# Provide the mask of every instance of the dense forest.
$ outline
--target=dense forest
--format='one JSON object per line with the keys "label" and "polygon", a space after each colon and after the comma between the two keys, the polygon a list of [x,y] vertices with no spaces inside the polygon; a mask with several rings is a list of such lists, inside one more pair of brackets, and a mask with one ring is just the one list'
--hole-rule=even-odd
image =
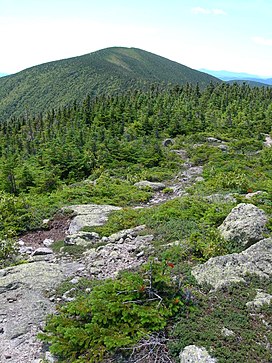
{"label": "dense forest", "polygon": [[[193,336],[196,341],[208,341],[214,348],[221,362],[240,362],[246,357],[247,362],[266,362],[269,353],[258,343],[259,333],[254,331],[254,322],[244,323],[244,312],[239,312],[237,330],[245,332],[237,350],[237,343],[222,343],[222,337],[212,335],[215,322],[220,316],[210,308],[210,302],[204,290],[199,293],[197,306],[184,292],[177,292],[172,277],[174,272],[186,287],[194,290],[194,283],[187,272],[193,263],[205,261],[211,257],[238,251],[237,246],[226,244],[219,235],[217,229],[234,205],[232,200],[223,203],[208,201],[207,196],[217,193],[235,195],[238,201],[244,201],[245,194],[261,190],[263,194],[257,195],[253,202],[271,215],[272,189],[271,173],[272,149],[264,146],[265,137],[271,133],[272,119],[272,88],[249,87],[245,84],[210,84],[204,89],[191,84],[168,86],[154,84],[144,91],[135,89],[108,96],[90,97],[76,101],[68,106],[55,108],[35,116],[29,113],[0,122],[0,239],[5,240],[0,253],[1,268],[9,263],[16,249],[11,239],[24,232],[41,228],[43,218],[51,218],[62,206],[78,203],[106,203],[126,207],[112,217],[107,224],[99,230],[105,235],[144,223],[153,232],[158,245],[177,240],[189,239],[186,255],[174,246],[172,250],[155,253],[164,263],[154,263],[152,273],[158,294],[165,297],[165,303],[159,310],[154,302],[137,305],[132,318],[124,310],[124,295],[118,293],[118,300],[111,300],[113,295],[130,286],[129,297],[133,300],[139,298],[138,286],[151,268],[149,264],[137,272],[125,275],[113,283],[107,281],[101,284],[92,282],[90,295],[82,297],[61,310],[59,315],[48,324],[48,334],[42,338],[53,344],[53,352],[58,355],[61,362],[97,362],[111,354],[117,354],[117,359],[110,362],[122,362],[119,349],[134,344],[152,331],[164,331],[164,338],[170,330],[176,338],[167,348],[176,362],[181,348],[190,343]],[[203,166],[203,178],[187,190],[187,196],[170,201],[155,208],[134,209],[129,207],[146,203],[152,195],[152,189],[137,189],[134,183],[141,180],[166,181],[174,177],[180,170],[184,161],[174,149],[185,149],[192,165]],[[214,298],[213,305],[228,320],[239,310],[239,286]],[[93,306],[97,319],[106,328],[95,337],[95,326],[89,324],[90,315],[89,306]],[[106,305],[109,324],[101,314],[98,302],[101,297],[110,304]],[[238,305],[232,308],[224,305],[231,293]],[[120,322],[119,309],[127,320],[124,324]],[[178,312],[180,319],[173,324],[173,319]],[[248,348],[255,339],[254,347],[248,354]],[[81,345],[81,337],[86,338],[86,346]],[[168,146],[164,143],[164,139],[172,139]],[[267,226],[271,232],[271,218]],[[209,139],[218,141],[215,146]],[[251,289],[252,281],[245,289]],[[137,326],[138,319],[144,324]]]}

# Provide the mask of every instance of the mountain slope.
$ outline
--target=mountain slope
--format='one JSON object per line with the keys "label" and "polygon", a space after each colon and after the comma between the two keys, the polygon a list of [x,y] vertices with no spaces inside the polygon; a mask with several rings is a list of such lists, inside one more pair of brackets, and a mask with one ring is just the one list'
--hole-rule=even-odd
{"label": "mountain slope", "polygon": [[195,70],[157,55],[135,48],[123,48],[113,47],[77,57],[52,62],[36,66],[7,77],[0,79],[0,121],[14,115],[18,116],[24,112],[37,113],[72,102],[76,99],[81,99],[89,94],[93,97],[103,93],[112,94],[118,91],[124,91],[131,87],[145,88],[152,83],[172,83],[181,85],[187,83],[198,83],[202,88],[211,82],[221,82],[216,78]]}

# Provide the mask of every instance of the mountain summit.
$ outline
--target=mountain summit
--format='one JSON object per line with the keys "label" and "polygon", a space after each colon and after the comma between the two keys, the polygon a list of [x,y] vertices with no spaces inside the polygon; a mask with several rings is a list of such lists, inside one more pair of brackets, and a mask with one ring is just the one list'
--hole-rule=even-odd
{"label": "mountain summit", "polygon": [[93,97],[103,94],[112,94],[134,87],[143,89],[153,83],[180,84],[190,83],[194,84],[199,83],[201,88],[212,82],[220,82],[217,78],[190,68],[165,58],[140,49],[119,47],[111,47],[81,56],[47,63],[32,67],[12,75],[0,79],[0,121],[14,115],[18,116],[24,112],[39,113],[51,108],[63,106],[77,99],[82,99],[89,94]]}

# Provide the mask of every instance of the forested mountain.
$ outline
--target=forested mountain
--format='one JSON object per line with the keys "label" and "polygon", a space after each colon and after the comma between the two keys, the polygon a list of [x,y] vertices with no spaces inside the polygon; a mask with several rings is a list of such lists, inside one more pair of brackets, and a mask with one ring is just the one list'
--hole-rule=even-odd
{"label": "forested mountain", "polygon": [[132,88],[145,89],[152,83],[176,84],[181,85],[188,82],[194,84],[199,83],[200,87],[205,86],[212,82],[220,82],[216,78],[154,54],[135,48],[124,48],[112,47],[81,56],[39,65],[0,79],[0,121],[24,113],[39,113],[54,107],[62,107],[72,102],[76,99],[82,99],[88,95],[92,97],[104,94],[112,94]]}

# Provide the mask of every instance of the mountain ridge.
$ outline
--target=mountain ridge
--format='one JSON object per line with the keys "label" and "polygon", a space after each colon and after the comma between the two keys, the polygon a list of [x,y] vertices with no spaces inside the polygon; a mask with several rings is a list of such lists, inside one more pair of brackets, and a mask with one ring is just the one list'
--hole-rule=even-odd
{"label": "mountain ridge", "polygon": [[64,106],[76,100],[85,98],[89,94],[92,98],[104,94],[110,95],[121,91],[125,91],[132,87],[141,89],[145,89],[152,84],[173,84],[182,85],[187,83],[198,84],[203,88],[211,82],[221,82],[216,78],[149,52],[137,48],[111,47],[76,57],[46,63],[31,67],[12,75],[0,79],[0,121],[15,116],[19,116],[24,113],[31,114],[37,114],[58,107]]}

